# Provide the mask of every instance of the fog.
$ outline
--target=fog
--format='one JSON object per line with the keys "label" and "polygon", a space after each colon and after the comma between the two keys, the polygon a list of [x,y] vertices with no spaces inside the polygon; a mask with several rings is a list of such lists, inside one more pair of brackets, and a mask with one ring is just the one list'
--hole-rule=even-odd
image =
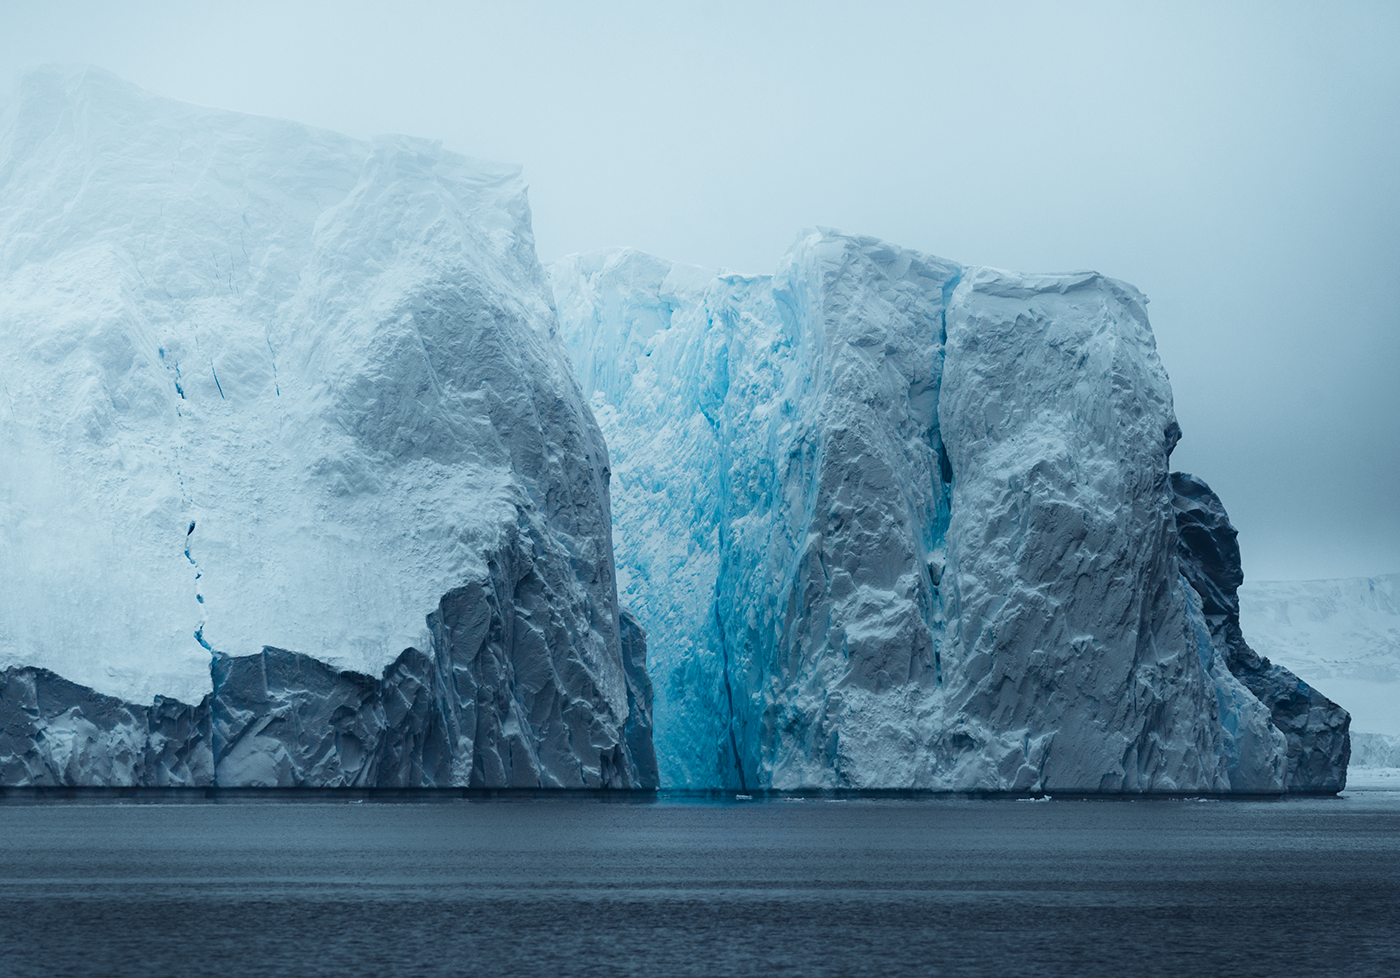
{"label": "fog", "polygon": [[1143,289],[1185,434],[1172,462],[1212,483],[1240,530],[1246,573],[1257,580],[1360,576],[1400,569],[1400,39],[1400,4],[1364,4],[1100,5],[876,3],[460,4],[46,4],[0,6],[0,89],[28,64],[91,61],[161,95],[310,123],[360,136],[392,131],[430,137],[466,154],[524,164],[541,258],[626,244],[681,261],[767,273],[803,226],[824,225],[873,235],[960,261],[1033,271],[1094,268]]}

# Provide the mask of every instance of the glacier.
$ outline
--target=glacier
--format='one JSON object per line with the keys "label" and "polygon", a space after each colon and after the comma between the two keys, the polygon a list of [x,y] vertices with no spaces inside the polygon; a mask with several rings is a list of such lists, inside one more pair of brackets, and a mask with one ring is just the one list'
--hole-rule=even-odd
{"label": "glacier", "polygon": [[[802,235],[771,276],[715,272],[624,249],[568,257],[549,267],[563,340],[609,446],[619,595],[648,631],[654,692],[654,741],[663,785],[753,788],[913,788],[1010,791],[1335,791],[1344,778],[1345,711],[1291,743],[1266,704],[1231,670],[1230,648],[1215,639],[1203,597],[1187,578],[1193,555],[1182,553],[1169,457],[1181,433],[1140,292],[1093,272],[1035,276],[958,264],[869,238],[819,228]],[[1322,736],[1332,767],[1296,763]]]}
{"label": "glacier", "polygon": [[[407,783],[621,787],[654,785],[650,756],[644,629],[620,618],[610,533],[607,450],[562,350],[519,169],[462,157],[428,141],[394,135],[363,141],[293,123],[191,105],[154,96],[95,68],[41,68],[23,76],[0,121],[0,666],[7,678],[6,737],[30,721],[48,731],[41,744],[12,743],[15,765],[110,783],[145,777],[225,783],[341,782],[371,778],[366,763],[404,764]],[[422,687],[421,729],[405,733],[388,714],[410,680]],[[123,744],[120,761],[54,748],[65,728],[81,742]],[[431,759],[380,742],[397,735],[432,739]],[[355,736],[300,730],[300,722],[352,725]],[[190,757],[175,763],[151,744],[180,742]]]}

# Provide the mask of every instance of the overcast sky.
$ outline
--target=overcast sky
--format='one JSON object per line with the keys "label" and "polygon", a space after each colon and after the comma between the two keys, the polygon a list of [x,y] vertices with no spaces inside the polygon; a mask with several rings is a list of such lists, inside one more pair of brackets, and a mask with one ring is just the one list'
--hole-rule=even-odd
{"label": "overcast sky", "polygon": [[1240,530],[1247,576],[1254,579],[1360,576],[1400,569],[1400,3],[1125,4],[855,3],[392,3],[92,4],[0,0],[0,87],[26,66],[49,61],[97,63],[156,93],[227,108],[289,118],[361,136],[394,131],[439,139],[452,150],[524,164],[541,258],[624,244],[693,263],[769,273],[802,227],[820,224],[868,234],[959,261],[1034,271],[1094,268],[1143,289],[1185,434],[1173,462],[1213,484]]}

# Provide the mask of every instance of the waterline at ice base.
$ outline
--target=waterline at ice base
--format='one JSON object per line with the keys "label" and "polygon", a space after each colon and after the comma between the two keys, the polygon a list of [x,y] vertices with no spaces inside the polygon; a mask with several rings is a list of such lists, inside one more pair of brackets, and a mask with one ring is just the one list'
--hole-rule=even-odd
{"label": "waterline at ice base", "polygon": [[1033,792],[1337,792],[1346,782],[1348,713],[1249,648],[1239,622],[1240,556],[1222,504],[1201,480],[1169,472],[1179,430],[1140,292],[1099,274],[1025,275],[963,265],[833,230],[804,233],[771,277],[713,273],[625,250],[539,263],[521,173],[402,136],[362,141],[305,126],[159,99],[96,69],[42,69],[25,77],[0,122],[0,785],[873,789]]}

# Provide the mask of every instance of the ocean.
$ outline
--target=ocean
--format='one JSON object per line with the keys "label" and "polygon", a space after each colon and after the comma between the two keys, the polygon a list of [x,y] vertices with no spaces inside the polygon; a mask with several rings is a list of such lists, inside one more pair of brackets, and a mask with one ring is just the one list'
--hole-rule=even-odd
{"label": "ocean", "polygon": [[1245,800],[1059,798],[1042,801],[917,796],[637,795],[600,796],[316,793],[8,793],[0,798],[0,975],[336,975],[648,976],[1295,975],[1400,975],[1400,791],[1360,790],[1337,797]]}

